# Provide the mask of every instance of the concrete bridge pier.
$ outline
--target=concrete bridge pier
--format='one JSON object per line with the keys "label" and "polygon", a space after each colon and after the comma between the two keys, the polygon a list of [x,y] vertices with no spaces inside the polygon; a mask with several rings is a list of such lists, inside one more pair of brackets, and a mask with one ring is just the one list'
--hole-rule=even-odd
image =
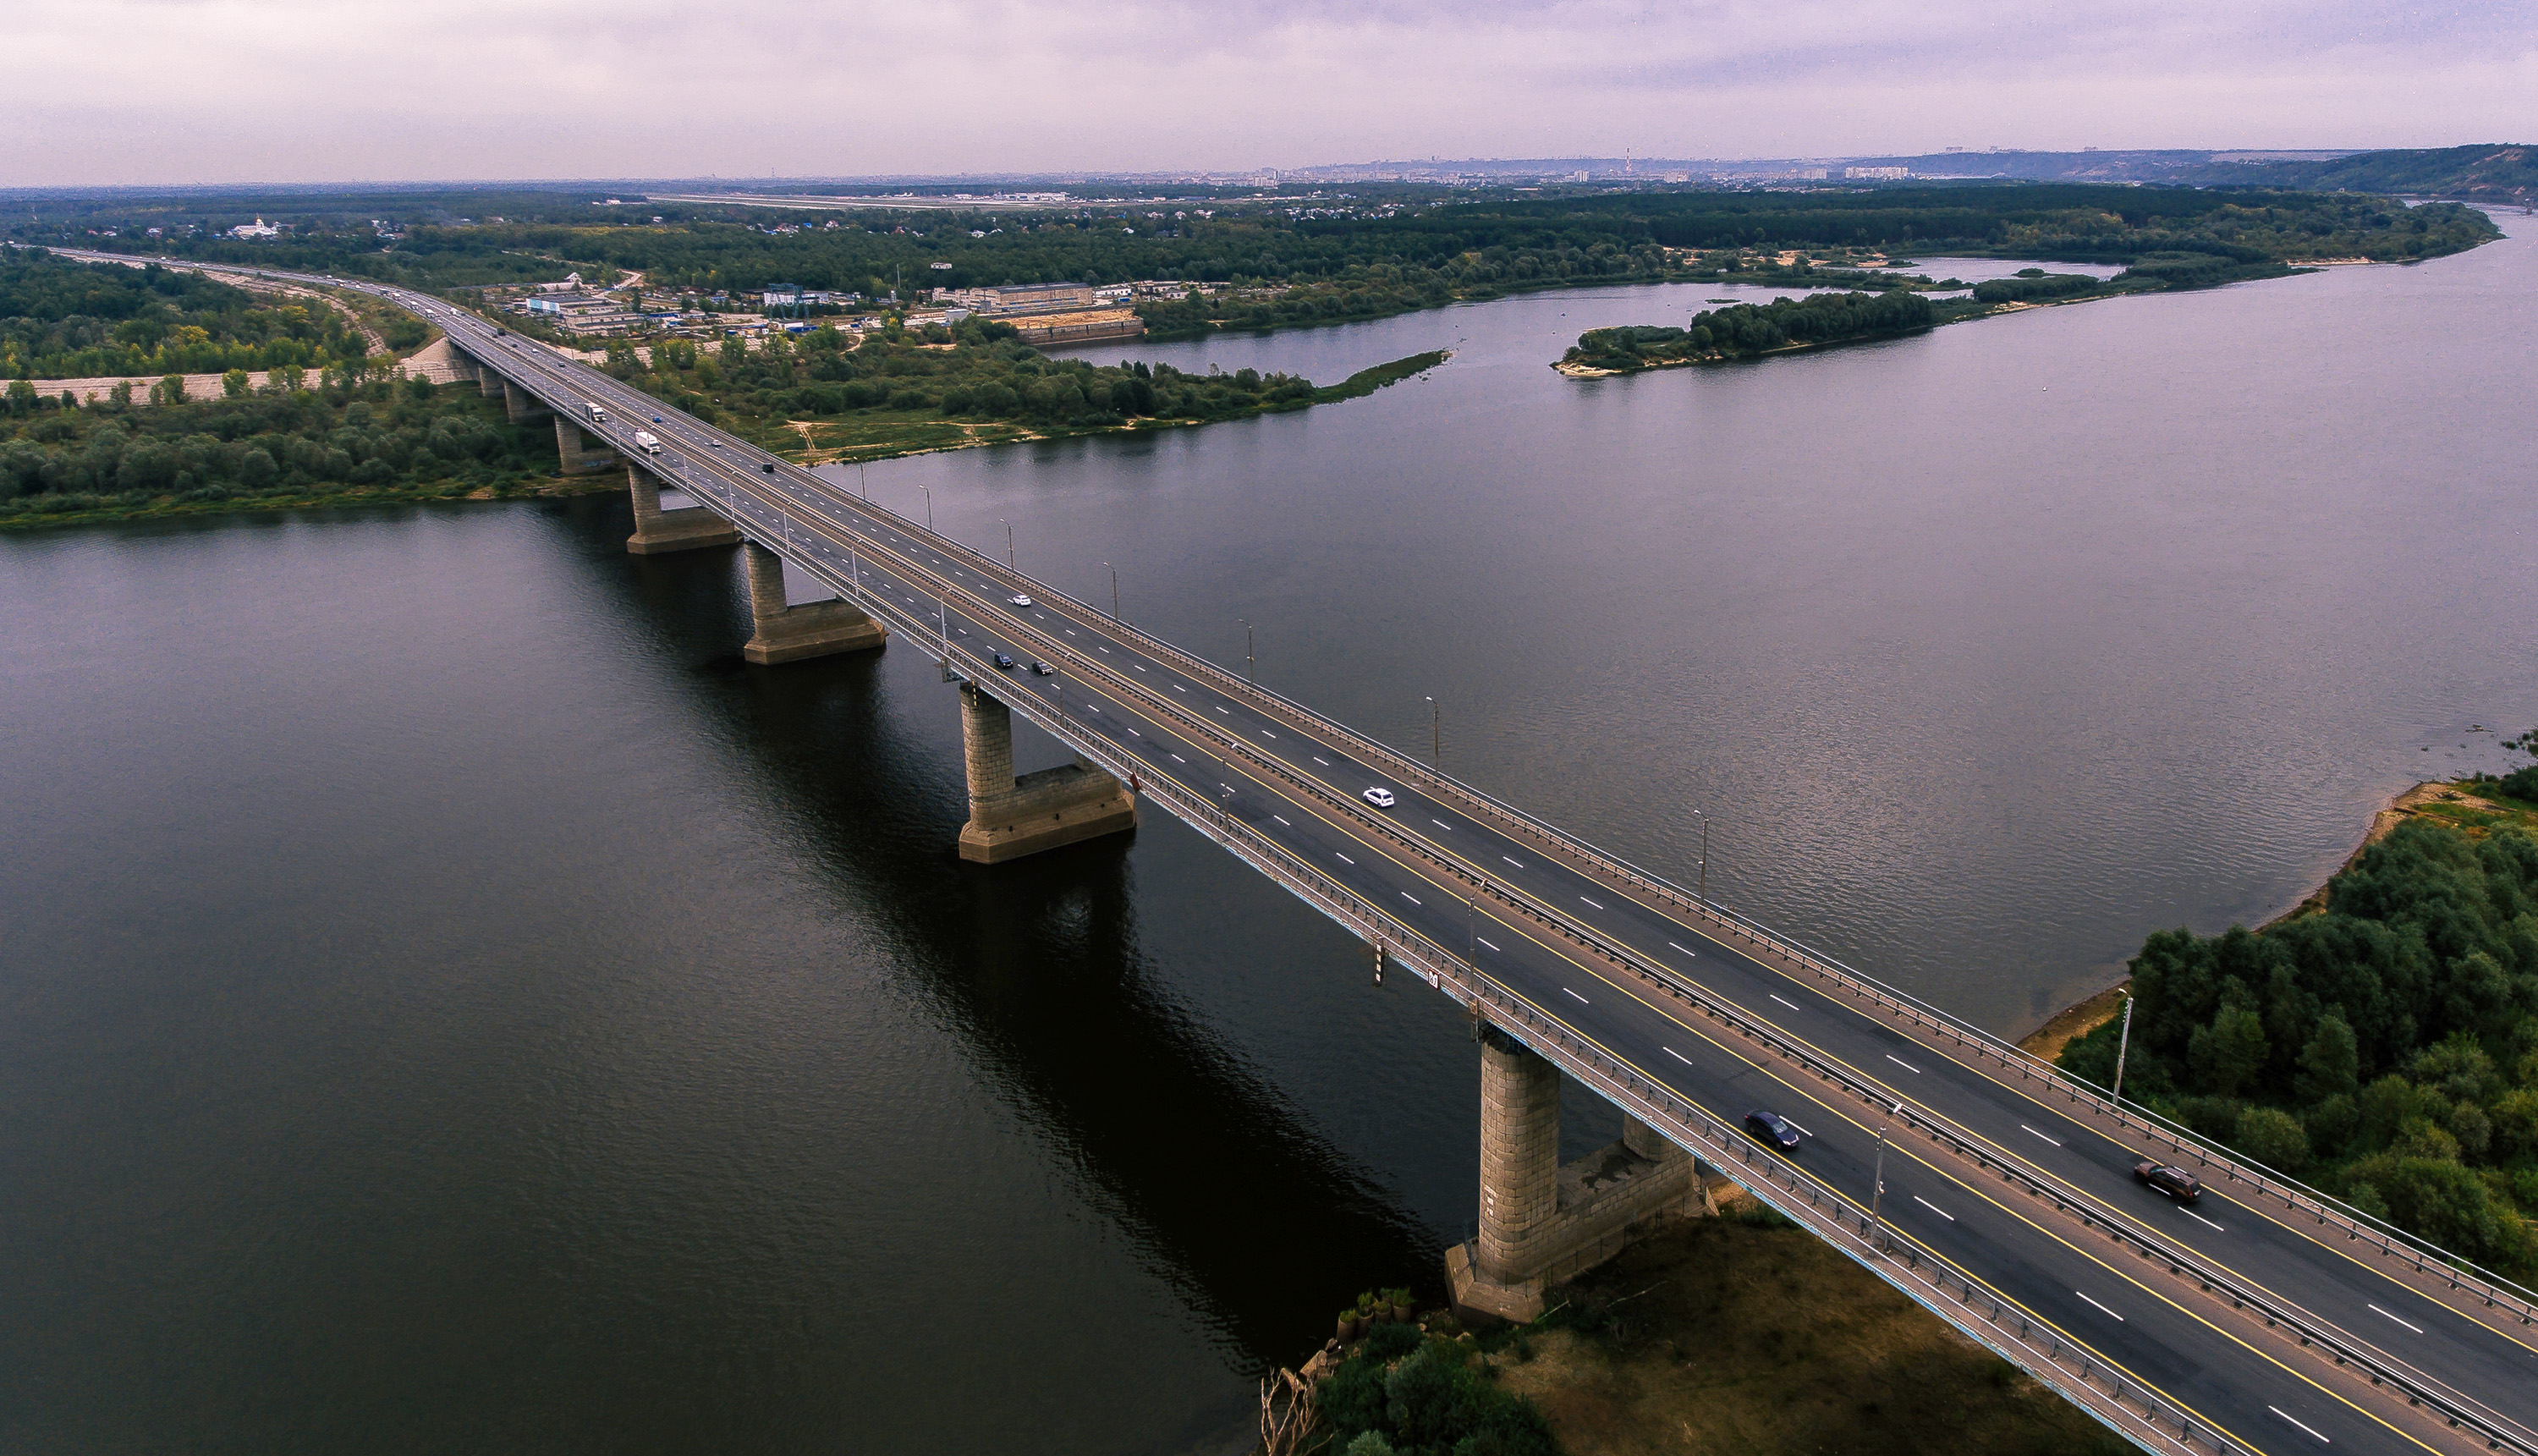
{"label": "concrete bridge pier", "polygon": [[1695,1159],[1656,1131],[1626,1116],[1623,1139],[1563,1166],[1559,1161],[1561,1074],[1553,1064],[1493,1026],[1483,1033],[1480,1217],[1478,1239],[1447,1250],[1448,1284],[1458,1312],[1523,1322],[1542,1313],[1547,1289],[1611,1258],[1628,1242],[1665,1221],[1705,1211]]}
{"label": "concrete bridge pier", "polygon": [[507,419],[515,425],[540,416],[552,413],[546,405],[534,395],[505,379],[501,386],[505,402]]}
{"label": "concrete bridge pier", "polygon": [[627,471],[636,529],[626,545],[631,554],[649,555],[736,544],[742,539],[737,529],[713,512],[699,506],[666,511],[660,505],[658,481],[641,468],[630,462]]}
{"label": "concrete bridge pier", "polygon": [[970,814],[959,836],[959,857],[976,863],[999,863],[1108,833],[1136,827],[1137,803],[1128,787],[1079,756],[1076,762],[1016,777],[1013,767],[1010,711],[1004,703],[966,682],[960,690]]}
{"label": "concrete bridge pier", "polygon": [[886,632],[882,625],[843,599],[788,606],[781,557],[751,541],[742,546],[755,631],[742,650],[747,662],[773,665],[842,652],[885,646]]}
{"label": "concrete bridge pier", "polygon": [[575,422],[560,416],[553,421],[560,457],[560,473],[566,476],[601,473],[621,464],[621,456],[606,443],[590,439]]}
{"label": "concrete bridge pier", "polygon": [[505,382],[495,368],[481,362],[476,372],[481,394],[487,398],[505,399]]}

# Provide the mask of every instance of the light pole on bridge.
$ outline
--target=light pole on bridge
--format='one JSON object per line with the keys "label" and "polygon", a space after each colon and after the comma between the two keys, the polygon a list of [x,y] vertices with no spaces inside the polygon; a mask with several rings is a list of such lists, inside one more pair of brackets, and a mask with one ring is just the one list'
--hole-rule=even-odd
{"label": "light pole on bridge", "polygon": [[1432,708],[1432,768],[1441,772],[1441,710],[1433,695],[1426,697]]}
{"label": "light pole on bridge", "polygon": [[[1872,1223],[1876,1230],[1874,1247],[1882,1249],[1883,1241],[1882,1209],[1882,1164],[1890,1127],[1882,1122],[1880,1129],[1872,1190]],[[1894,1105],[1888,1116],[1901,1116],[1904,1104],[1899,1100]]]}
{"label": "light pole on bridge", "polygon": [[924,493],[926,507],[926,520],[927,528],[931,533],[934,529],[931,511],[930,495],[930,486],[921,484],[920,488]]}
{"label": "light pole on bridge", "polygon": [[1703,834],[1700,864],[1698,896],[1704,906],[1706,905],[1705,886],[1706,868],[1706,857],[1709,835],[1709,822],[1704,813],[1696,809],[1692,811],[1702,821]]}
{"label": "light pole on bridge", "polygon": [[1006,526],[1008,534],[1008,563],[1009,572],[1015,572],[1014,529],[1010,521],[1003,518],[998,518],[1000,523]]}
{"label": "light pole on bridge", "polygon": [[1115,625],[1119,620],[1119,594],[1117,569],[1110,563],[1105,562],[1102,563],[1110,571],[1113,600],[1113,619]]}
{"label": "light pole on bridge", "polygon": [[1253,652],[1253,628],[1246,620],[1237,619],[1238,624],[1245,626],[1246,647],[1245,653],[1246,669],[1245,680],[1247,685],[1255,686],[1255,660]]}

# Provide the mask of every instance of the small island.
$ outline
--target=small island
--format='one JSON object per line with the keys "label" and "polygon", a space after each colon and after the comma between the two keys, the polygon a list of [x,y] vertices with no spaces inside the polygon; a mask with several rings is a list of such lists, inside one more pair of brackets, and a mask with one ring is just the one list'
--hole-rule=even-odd
{"label": "small island", "polygon": [[[1810,253],[1787,254],[1772,285],[1846,291],[1733,305],[1696,315],[1687,327],[1629,325],[1587,331],[1552,367],[1582,379],[1894,337],[2024,309],[2146,293],[2196,290],[2296,274],[2347,263],[2411,262],[2476,246],[2502,234],[2485,215],[2454,203],[2388,209],[2365,199],[2341,199],[2331,212],[2295,220],[2272,206],[2231,204],[2184,227],[2159,218],[2105,220],[2097,233],[2038,234],[2022,240],[2029,256],[2123,267],[2110,279],[2029,266],[2008,277],[1968,286],[1959,280],[1821,267]],[[1745,277],[1722,273],[1710,281],[1747,282]]]}

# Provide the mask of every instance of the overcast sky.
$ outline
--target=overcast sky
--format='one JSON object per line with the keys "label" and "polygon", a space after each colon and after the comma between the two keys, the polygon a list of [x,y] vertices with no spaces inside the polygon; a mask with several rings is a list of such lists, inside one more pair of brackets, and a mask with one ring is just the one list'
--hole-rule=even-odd
{"label": "overcast sky", "polygon": [[464,178],[669,176],[1260,167],[1411,157],[1770,157],[2010,147],[2376,148],[2538,139],[2538,1],[2413,6],[2335,0],[1943,0],[1837,5],[1813,0],[1438,4],[1426,0],[1033,0],[834,5],[629,0],[0,0],[0,185]]}

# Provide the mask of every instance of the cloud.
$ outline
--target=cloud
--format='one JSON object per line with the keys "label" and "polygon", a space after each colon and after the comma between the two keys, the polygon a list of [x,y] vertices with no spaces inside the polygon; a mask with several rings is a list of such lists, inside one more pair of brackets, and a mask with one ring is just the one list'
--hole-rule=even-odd
{"label": "cloud", "polygon": [[2538,45],[2527,7],[2139,3],[1908,5],[1595,0],[1478,7],[1408,0],[1179,3],[1175,0],[945,0],[922,6],[482,0],[392,7],[318,0],[13,0],[0,74],[16,138],[0,173],[7,184],[1228,168],[1403,157],[1611,155],[1716,157],[1937,150],[1948,145],[2276,147],[2420,145],[2522,138]]}

